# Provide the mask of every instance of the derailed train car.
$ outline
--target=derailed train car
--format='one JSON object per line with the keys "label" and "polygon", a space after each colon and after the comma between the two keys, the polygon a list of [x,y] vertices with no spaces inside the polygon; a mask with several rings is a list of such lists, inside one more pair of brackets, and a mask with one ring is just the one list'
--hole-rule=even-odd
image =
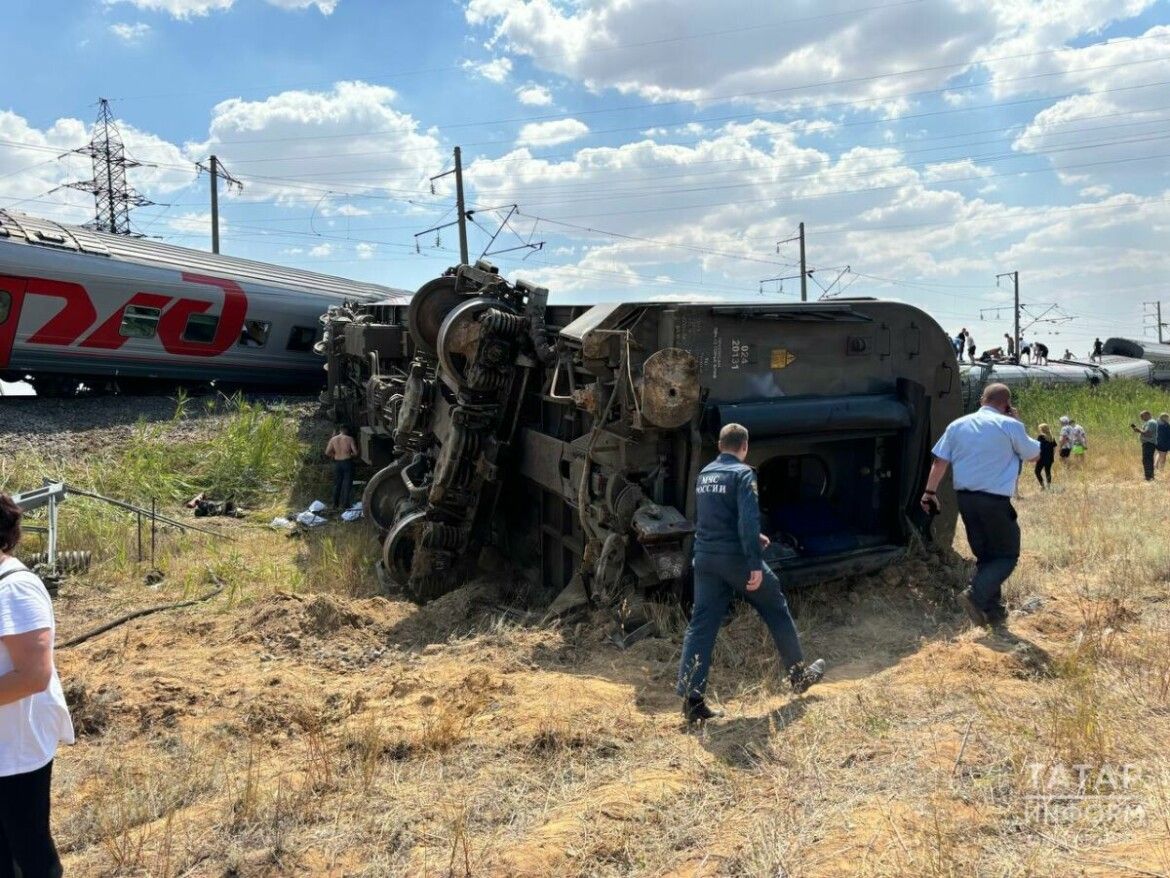
{"label": "derailed train car", "polygon": [[1170,384],[1170,344],[1143,339],[1109,338],[1105,341],[1103,348],[1105,355],[1118,359],[1128,358],[1150,362],[1152,371],[1151,379],[1154,384]]}
{"label": "derailed train car", "polygon": [[1030,385],[1051,386],[1066,385],[1097,386],[1107,381],[1118,380],[1135,380],[1147,383],[1157,382],[1157,367],[1150,360],[1108,353],[1095,361],[1053,360],[1044,365],[1020,364],[1009,362],[982,362],[960,365],[961,384],[965,411],[973,411],[978,408],[982,389],[990,383],[1003,383],[1014,389]]}
{"label": "derailed train car", "polygon": [[696,472],[716,455],[715,438],[725,423],[742,422],[751,432],[749,463],[758,468],[762,519],[772,542],[765,556],[796,585],[872,571],[898,558],[919,535],[949,545],[954,529],[954,502],[932,521],[916,506],[930,462],[931,443],[962,409],[958,373],[949,338],[927,314],[906,304],[861,299],[801,304],[648,302],[548,307],[548,290],[502,279],[489,264],[457,267],[420,288],[408,305],[379,304],[334,308],[325,316],[329,403],[336,418],[357,428],[363,458],[380,468],[365,486],[364,509],[383,534],[381,573],[418,602],[433,599],[457,587],[474,569],[481,549],[491,545],[559,606],[590,599],[637,616],[637,603],[649,593],[687,587]]}

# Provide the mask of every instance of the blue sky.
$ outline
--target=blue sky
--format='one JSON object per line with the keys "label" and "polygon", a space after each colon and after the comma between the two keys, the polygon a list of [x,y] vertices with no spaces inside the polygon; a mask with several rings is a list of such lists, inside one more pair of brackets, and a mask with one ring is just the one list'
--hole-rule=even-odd
{"label": "blue sky", "polygon": [[87,159],[55,157],[85,142],[99,95],[111,98],[131,154],[146,165],[131,172],[134,185],[158,204],[135,212],[137,229],[181,245],[207,248],[207,182],[192,165],[214,151],[245,188],[221,199],[224,252],[411,288],[456,261],[454,229],[416,240],[413,233],[452,218],[450,177],[430,191],[427,176],[449,169],[451,147],[463,145],[470,203],[478,209],[470,240],[474,257],[513,203],[520,208],[496,246],[543,241],[543,249],[495,256],[507,273],[541,281],[560,299],[796,297],[797,281],[760,281],[794,274],[795,245],[775,246],[806,222],[813,296],[829,291],[893,297],[921,304],[951,330],[967,325],[983,348],[1009,328],[1008,314],[981,313],[1008,300],[993,275],[1018,268],[1025,303],[1060,306],[1069,322],[1039,324],[1033,333],[1055,350],[1083,350],[1094,336],[1141,334],[1144,302],[1169,298],[1170,164],[1170,5],[1164,0],[988,0],[831,0],[779,3],[756,0],[430,0],[77,0],[55,3],[9,0],[0,45],[8,71],[28,71],[0,94],[0,207],[84,223],[92,207],[84,194],[54,188],[86,174]]}

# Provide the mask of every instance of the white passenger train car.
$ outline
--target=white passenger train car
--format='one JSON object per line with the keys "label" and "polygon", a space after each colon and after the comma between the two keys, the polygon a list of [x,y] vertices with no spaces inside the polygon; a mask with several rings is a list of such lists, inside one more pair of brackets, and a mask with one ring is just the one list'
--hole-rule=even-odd
{"label": "white passenger train car", "polygon": [[391,288],[66,225],[0,210],[0,382],[29,381],[39,394],[71,393],[81,382],[92,388],[136,392],[174,384],[218,382],[231,385],[315,389],[325,382],[320,358],[312,351],[321,334],[320,317],[330,306],[347,301],[406,301],[410,293]]}

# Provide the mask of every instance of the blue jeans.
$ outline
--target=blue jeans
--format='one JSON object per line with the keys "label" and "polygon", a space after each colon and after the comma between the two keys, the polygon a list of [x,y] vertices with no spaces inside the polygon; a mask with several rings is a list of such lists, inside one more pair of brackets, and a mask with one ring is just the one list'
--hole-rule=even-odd
{"label": "blue jeans", "polygon": [[333,503],[334,508],[348,509],[351,504],[352,487],[354,472],[354,459],[342,460],[335,461]]}
{"label": "blue jeans", "polygon": [[705,691],[712,653],[719,629],[735,596],[742,597],[755,609],[767,626],[786,669],[803,660],[799,639],[779,579],[767,565],[763,565],[763,582],[756,591],[746,591],[748,572],[745,560],[734,556],[697,555],[694,560],[694,580],[695,602],[684,640],[676,691],[679,696],[701,697]]}

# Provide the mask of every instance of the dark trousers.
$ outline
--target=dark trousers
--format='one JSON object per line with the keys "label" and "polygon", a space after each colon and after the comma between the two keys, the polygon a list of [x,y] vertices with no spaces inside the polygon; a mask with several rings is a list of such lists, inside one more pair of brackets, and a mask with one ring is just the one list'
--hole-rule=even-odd
{"label": "dark trousers", "polygon": [[748,572],[745,560],[734,556],[697,555],[694,560],[695,601],[684,641],[676,691],[679,696],[701,697],[705,691],[712,653],[719,629],[735,596],[743,598],[752,606],[765,622],[786,669],[803,660],[798,636],[779,579],[767,565],[763,565],[763,581],[756,591],[746,591]]}
{"label": "dark trousers", "polygon": [[1007,617],[1002,601],[1002,584],[1008,579],[1018,563],[1021,538],[1016,512],[1008,497],[977,492],[956,491],[959,512],[965,526],[968,541],[977,561],[976,572],[970,583],[972,601],[994,622]]}
{"label": "dark trousers", "polygon": [[62,869],[50,830],[50,796],[52,761],[42,768],[29,773],[0,777],[0,878],[61,878]]}
{"label": "dark trousers", "polygon": [[1141,442],[1142,458],[1142,462],[1145,480],[1153,480],[1155,471],[1154,466],[1156,447],[1154,443],[1148,442]]}
{"label": "dark trousers", "polygon": [[1042,488],[1050,486],[1052,481],[1052,461],[1043,462],[1038,461],[1035,465],[1034,469],[1035,475]]}
{"label": "dark trousers", "polygon": [[354,459],[335,460],[334,475],[333,506],[337,508],[348,509],[351,504],[352,487],[354,472]]}

